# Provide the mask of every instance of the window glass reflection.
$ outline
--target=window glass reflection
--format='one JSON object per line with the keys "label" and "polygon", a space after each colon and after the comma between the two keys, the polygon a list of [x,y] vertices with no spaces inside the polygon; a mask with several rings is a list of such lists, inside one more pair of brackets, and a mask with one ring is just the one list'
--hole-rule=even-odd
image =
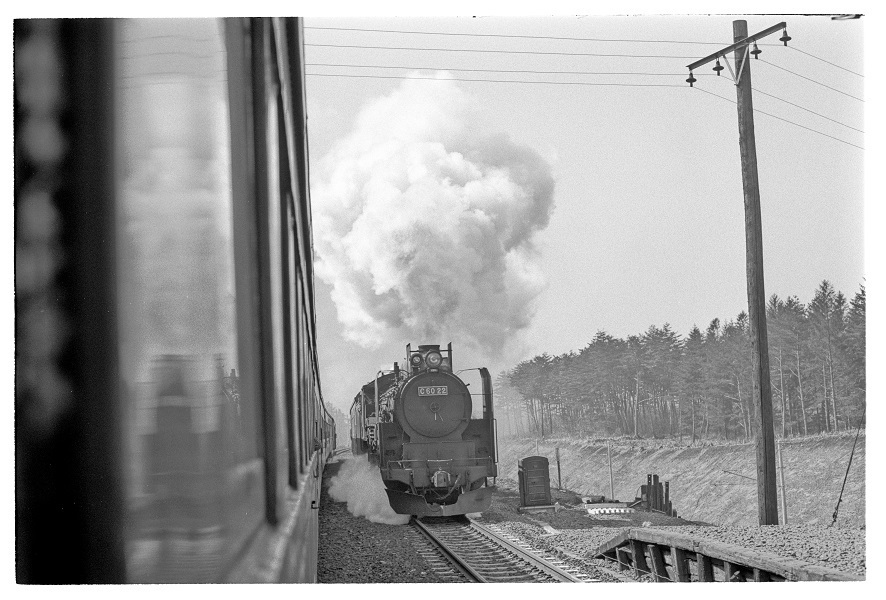
{"label": "window glass reflection", "polygon": [[254,398],[242,397],[238,362],[227,80],[223,27],[216,20],[120,20],[117,34],[118,172],[120,357],[124,391],[128,526],[127,569],[132,582],[215,582],[226,562],[262,519],[262,472],[257,450]]}

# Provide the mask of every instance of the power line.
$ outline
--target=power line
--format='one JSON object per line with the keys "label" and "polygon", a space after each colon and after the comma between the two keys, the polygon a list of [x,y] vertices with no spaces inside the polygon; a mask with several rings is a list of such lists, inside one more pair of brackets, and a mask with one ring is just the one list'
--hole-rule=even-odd
{"label": "power line", "polygon": [[[336,27],[307,26],[303,29],[333,31],[344,31],[401,34],[446,36],[455,37],[476,37],[518,39],[532,39],[591,42],[680,44],[695,45],[721,45],[721,42],[714,42],[679,40],[631,39],[595,38],[560,36],[552,36],[517,34],[492,34],[480,33],[446,32],[360,28]],[[794,44],[788,48],[863,78],[864,75],[856,72],[808,52],[799,49]],[[759,43],[760,46],[779,47],[783,44],[771,43]]]}
{"label": "power line", "polygon": [[859,101],[864,102],[864,100],[833,87],[827,85],[818,81],[795,72],[788,69],[767,61],[763,59],[759,59],[761,62],[782,70],[826,88],[837,92]]}
{"label": "power line", "polygon": [[[305,66],[314,66],[337,67],[415,70],[426,70],[472,72],[511,73],[542,74],[549,75],[561,74],[566,75],[625,75],[682,77],[684,73],[662,73],[640,72],[600,72],[578,71],[515,70],[507,69],[454,68],[448,67],[399,66],[389,65],[367,65],[332,63],[305,63]],[[712,73],[706,73],[700,75],[711,76],[716,76]]]}
{"label": "power line", "polygon": [[702,45],[721,45],[721,42],[703,42],[671,40],[625,39],[572,37],[510,34],[496,34],[424,31],[359,28],[331,27],[306,26],[305,29],[340,31],[349,31],[385,33],[429,35],[467,37],[481,37],[525,39],[563,40],[572,41],[647,43],[697,44]]}
{"label": "power line", "polygon": [[751,88],[755,91],[761,94],[791,105],[800,109],[848,128],[863,133],[865,131],[826,116],[807,108],[784,99],[760,90],[757,88]]}
{"label": "power line", "polygon": [[[761,110],[754,108],[754,112],[762,114],[785,122],[807,130],[824,136],[845,144],[864,150],[864,148],[841,139],[822,132],[805,126]],[[693,88],[721,99],[736,105],[736,101],[731,99],[696,86]]]}
{"label": "power line", "polygon": [[530,55],[582,56],[609,57],[689,59],[696,58],[693,56],[653,55],[615,54],[595,53],[557,52],[523,51],[508,50],[474,49],[432,48],[410,47],[371,46],[361,45],[325,44],[304,43],[308,47],[328,47],[358,49],[391,50],[428,51],[453,52],[490,53]]}
{"label": "power line", "polygon": [[619,87],[654,87],[685,88],[685,85],[669,84],[643,84],[621,83],[577,82],[539,81],[480,79],[456,78],[420,77],[370,75],[342,74],[310,73],[306,73],[307,76],[328,77],[357,78],[390,79],[413,79],[437,81],[484,82],[497,83],[532,84],[559,85],[602,86]]}
{"label": "power line", "polygon": [[[513,69],[491,69],[411,66],[385,65],[377,65],[330,63],[305,63],[305,66],[318,67],[392,69],[405,70],[429,70],[463,72],[500,73],[550,75],[584,75],[591,76],[602,75],[625,76],[659,76],[682,77],[682,73],[629,72],[554,71]],[[797,104],[755,88],[752,88],[757,92],[848,128],[864,134],[864,131]],[[716,76],[712,73],[703,73],[699,76]],[[469,81],[477,81],[475,78]]]}
{"label": "power line", "polygon": [[[665,84],[640,84],[618,83],[538,81],[462,78],[417,77],[322,73],[306,73],[307,76],[352,78],[388,79],[416,79],[438,81],[478,82],[495,83],[562,85],[607,86],[614,87],[685,87],[681,85]],[[753,89],[759,93],[788,104],[826,119],[835,123],[862,133],[865,131],[826,116],[797,104],[755,88]],[[444,70],[473,72],[551,74],[573,73],[580,74],[596,74],[594,73],[572,72],[475,69],[439,69]],[[305,63],[309,66],[354,67],[416,70],[422,67],[408,67],[365,65],[356,65],[313,63]],[[834,137],[771,114],[755,109],[755,111],[829,137]],[[599,73],[609,75],[670,75],[651,73]],[[701,90],[705,92],[731,102],[736,102],[703,89]],[[843,142],[859,148],[864,149],[848,142]]]}
{"label": "power line", "polygon": [[856,72],[832,62],[812,54],[799,49],[792,45],[788,47],[798,52],[811,57],[845,71],[858,76],[864,78],[864,75]]}

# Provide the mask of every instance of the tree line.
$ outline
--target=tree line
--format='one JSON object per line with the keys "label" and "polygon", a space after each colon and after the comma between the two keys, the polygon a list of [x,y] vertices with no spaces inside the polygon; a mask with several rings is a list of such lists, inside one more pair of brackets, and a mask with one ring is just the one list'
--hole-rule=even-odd
{"label": "tree line", "polygon": [[[715,317],[703,331],[695,325],[684,339],[667,324],[621,339],[599,330],[584,348],[557,356],[542,353],[499,374],[495,383],[497,417],[511,434],[544,437],[555,435],[673,438],[694,443],[699,439],[752,440],[754,409],[751,349],[748,314],[743,311],[734,319],[723,322]],[[863,285],[850,301],[826,280],[819,285],[811,301],[804,305],[795,295],[784,299],[772,294],[767,305],[767,324],[774,427],[780,437],[801,436],[852,429],[863,419],[865,403],[865,290]]]}

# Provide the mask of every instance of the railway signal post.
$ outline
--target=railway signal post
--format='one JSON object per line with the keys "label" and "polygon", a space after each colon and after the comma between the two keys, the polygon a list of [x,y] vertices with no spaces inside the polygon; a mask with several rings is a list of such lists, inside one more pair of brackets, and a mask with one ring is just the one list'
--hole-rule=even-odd
{"label": "railway signal post", "polygon": [[[775,458],[775,443],[773,426],[766,318],[766,304],[763,270],[761,213],[754,129],[750,63],[751,53],[756,57],[760,53],[756,41],[779,31],[785,31],[780,41],[787,45],[786,23],[782,22],[751,36],[747,33],[747,21],[735,20],[732,25],[735,43],[689,65],[690,76],[687,80],[691,85],[696,81],[692,74],[692,70],[716,60],[715,72],[724,70],[719,61],[723,59],[732,74],[737,93],[740,150],[745,210],[748,299],[752,353],[754,396],[757,409],[754,415],[757,460],[758,514],[760,525],[775,525],[779,524]],[[727,55],[734,51],[734,68],[730,65]]]}

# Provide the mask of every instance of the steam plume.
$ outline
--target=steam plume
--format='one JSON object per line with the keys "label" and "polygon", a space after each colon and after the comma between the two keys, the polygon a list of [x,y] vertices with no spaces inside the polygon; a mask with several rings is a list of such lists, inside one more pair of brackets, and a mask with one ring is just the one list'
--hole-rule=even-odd
{"label": "steam plume", "polygon": [[547,226],[553,206],[554,183],[550,167],[533,149],[515,144],[505,135],[481,136],[470,120],[475,111],[475,101],[451,82],[408,79],[394,92],[367,105],[358,116],[354,131],[331,150],[321,163],[322,176],[313,190],[314,218],[318,255],[317,274],[333,288],[332,295],[347,338],[371,349],[391,339],[457,339],[484,350],[499,351],[511,335],[529,325],[533,312],[532,301],[544,287],[544,279],[535,261],[533,234]]}
{"label": "steam plume", "polygon": [[329,493],[332,498],[339,502],[346,502],[348,511],[355,516],[363,516],[372,522],[398,525],[409,523],[410,516],[398,514],[391,508],[377,467],[370,465],[365,455],[345,460],[338,474],[333,477],[330,483]]}

